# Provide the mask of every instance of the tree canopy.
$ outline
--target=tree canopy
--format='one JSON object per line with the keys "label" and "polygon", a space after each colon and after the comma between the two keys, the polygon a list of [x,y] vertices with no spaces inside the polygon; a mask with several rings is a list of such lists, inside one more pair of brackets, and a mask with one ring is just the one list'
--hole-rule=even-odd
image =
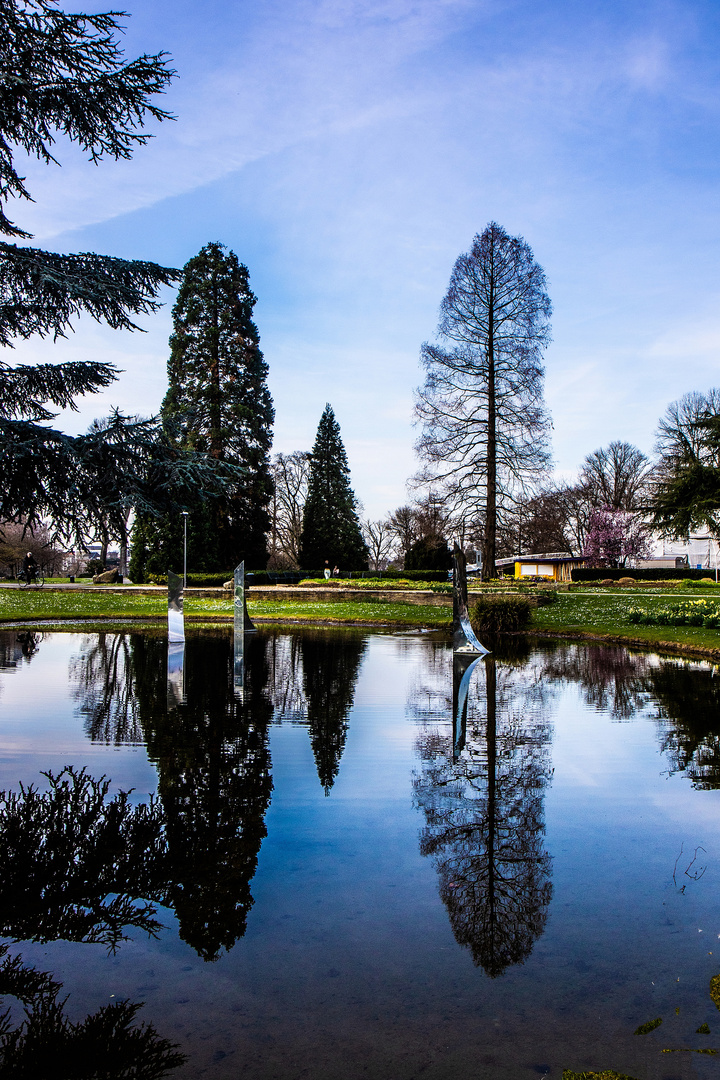
{"label": "tree canopy", "polygon": [[653,525],[668,535],[687,538],[693,529],[707,527],[717,538],[720,528],[720,389],[713,388],[706,394],[694,392],[671,404],[658,427],[656,448],[660,456],[650,502]]}
{"label": "tree canopy", "polygon": [[311,456],[307,498],[304,511],[300,561],[306,571],[317,571],[328,562],[331,568],[335,566],[351,569],[367,569],[368,551],[363,539],[357,509],[357,501],[350,484],[350,472],[339,426],[331,406],[327,404],[320,420]]}
{"label": "tree canopy", "polygon": [[[256,568],[264,568],[267,558],[267,537],[271,521],[268,508],[273,489],[269,455],[275,411],[267,384],[268,366],[259,347],[259,333],[251,317],[256,299],[250,288],[248,269],[222,243],[209,243],[185,265],[173,313],[173,326],[168,364],[168,390],[160,410],[166,430],[180,450],[204,455],[221,467],[235,468],[235,480],[220,498],[206,498],[199,492],[186,506],[190,513],[188,524],[188,557],[194,569],[230,570],[241,560]],[[147,568],[162,571],[182,556],[182,540],[177,521],[159,520],[156,526],[138,521],[149,550]]]}
{"label": "tree canopy", "polygon": [[[60,138],[76,144],[93,161],[127,158],[151,136],[144,128],[147,120],[162,121],[170,116],[153,101],[174,75],[163,52],[126,61],[119,44],[122,13],[65,13],[51,0],[0,0],[0,233],[17,240],[31,235],[9,218],[8,202],[32,198],[14,160],[19,151],[49,165],[58,164],[55,145]],[[71,437],[47,425],[59,409],[75,408],[76,397],[104,389],[118,377],[114,366],[98,361],[14,366],[0,361],[0,451],[3,457],[3,484],[0,493],[0,520],[22,521],[31,527],[50,518],[59,534],[84,536],[93,515],[90,504],[103,488],[126,502],[132,488],[139,504],[154,511],[171,501],[189,484],[214,482],[212,471],[198,457],[182,461],[153,421],[138,422],[114,413],[102,433]],[[86,313],[114,328],[137,329],[136,316],[158,310],[157,289],[178,279],[178,271],[148,262],[89,253],[65,255],[0,240],[0,344],[11,348],[15,340],[37,335],[64,336],[76,316]]]}
{"label": "tree canopy", "polygon": [[441,308],[437,334],[440,344],[423,344],[421,357],[427,376],[417,395],[416,415],[423,429],[416,448],[425,465],[416,480],[444,489],[449,505],[464,518],[471,509],[483,528],[483,577],[495,576],[498,516],[512,511],[519,496],[540,479],[549,466],[548,437],[550,422],[542,397],[543,376],[542,353],[549,341],[551,305],[542,268],[536,263],[531,249],[522,237],[512,237],[494,221],[474,240],[471,250],[457,258]]}

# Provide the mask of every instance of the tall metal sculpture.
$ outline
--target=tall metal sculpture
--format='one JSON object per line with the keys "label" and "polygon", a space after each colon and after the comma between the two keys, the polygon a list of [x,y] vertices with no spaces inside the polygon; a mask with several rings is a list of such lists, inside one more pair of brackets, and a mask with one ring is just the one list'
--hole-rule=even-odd
{"label": "tall metal sculpture", "polygon": [[453,652],[457,654],[475,656],[483,656],[489,652],[478,640],[470,624],[468,612],[468,600],[466,566],[466,558],[456,543],[453,552],[454,567],[453,572]]}
{"label": "tall metal sculpture", "polygon": [[184,641],[185,643],[183,604],[183,578],[169,571],[168,576],[168,648],[167,671],[167,710],[173,709],[185,701],[184,680]]}
{"label": "tall metal sculpture", "polygon": [[179,642],[185,640],[183,606],[183,578],[168,570],[168,642]]}
{"label": "tall metal sculpture", "polygon": [[234,574],[234,689],[235,697],[240,701],[244,701],[244,641],[245,633],[257,631],[247,612],[245,589],[244,561],[236,567]]}

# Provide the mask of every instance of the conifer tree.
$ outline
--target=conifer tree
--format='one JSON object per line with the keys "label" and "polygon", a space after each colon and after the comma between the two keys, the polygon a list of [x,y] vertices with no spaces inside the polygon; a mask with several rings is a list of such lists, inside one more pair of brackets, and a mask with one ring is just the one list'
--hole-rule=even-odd
{"label": "conifer tree", "polygon": [[357,501],[350,485],[350,472],[338,425],[331,406],[327,404],[320,421],[312,453],[307,498],[304,511],[300,562],[305,571],[313,571],[324,567],[326,560],[330,565],[350,569],[366,569],[369,554],[363,538],[357,511]]}
{"label": "conifer tree", "polygon": [[[219,242],[209,243],[185,265],[173,313],[174,329],[171,339],[168,366],[168,390],[161,409],[162,418],[181,449],[207,455],[211,460],[243,469],[242,478],[222,499],[198,499],[188,507],[188,563],[195,570],[230,570],[243,558],[251,567],[264,568],[267,559],[266,540],[270,525],[269,504],[273,490],[269,458],[274,410],[267,382],[268,368],[259,346],[259,334],[251,316],[256,299],[249,287],[248,269]],[[182,553],[182,532],[177,519],[149,527],[156,535],[147,564],[149,570],[164,571],[170,563],[177,565]],[[137,523],[146,541],[147,522]]]}
{"label": "conifer tree", "polygon": [[[19,168],[28,156],[49,165],[57,164],[57,141],[73,143],[97,165],[105,158],[127,159],[151,137],[143,129],[149,117],[160,122],[170,116],[154,102],[174,75],[163,52],[127,61],[120,47],[121,12],[90,14],[64,12],[54,0],[0,0],[0,239],[0,266],[0,346],[10,348],[17,339],[64,336],[76,316],[86,313],[114,328],[136,330],[135,316],[158,310],[157,290],[177,279],[178,271],[148,262],[90,253],[62,254],[16,244],[17,239],[30,239],[32,234],[10,219],[12,201],[33,201]],[[114,366],[100,361],[13,366],[0,359],[0,455],[3,461],[3,483],[0,487],[0,520],[24,521],[30,528],[51,520],[57,533],[76,537],[84,535],[83,504],[97,488],[92,462],[97,440],[69,437],[47,425],[58,409],[77,408],[75,398],[107,388],[118,376]],[[147,465],[146,447],[134,439],[137,430],[127,426],[111,464],[116,476],[125,463],[121,487],[126,488]],[[152,488],[148,487],[141,502],[153,513]]]}

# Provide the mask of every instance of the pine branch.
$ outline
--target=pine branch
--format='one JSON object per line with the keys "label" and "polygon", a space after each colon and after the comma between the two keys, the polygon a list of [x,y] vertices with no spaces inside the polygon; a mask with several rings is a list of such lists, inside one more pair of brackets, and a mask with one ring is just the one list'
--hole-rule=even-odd
{"label": "pine branch", "polygon": [[179,271],[152,263],[90,253],[65,255],[0,242],[0,345],[11,346],[14,338],[27,338],[34,334],[64,336],[73,317],[85,311],[98,321],[104,320],[114,329],[139,330],[130,315],[152,313],[161,306],[155,297],[160,286],[169,284],[180,277]]}

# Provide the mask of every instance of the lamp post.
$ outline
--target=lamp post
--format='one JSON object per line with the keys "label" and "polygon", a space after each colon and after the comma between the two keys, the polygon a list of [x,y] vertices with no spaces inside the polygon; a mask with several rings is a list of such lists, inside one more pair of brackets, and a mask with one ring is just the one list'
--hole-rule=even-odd
{"label": "lamp post", "polygon": [[187,588],[187,527],[188,511],[182,511],[184,522],[184,557],[183,588]]}

